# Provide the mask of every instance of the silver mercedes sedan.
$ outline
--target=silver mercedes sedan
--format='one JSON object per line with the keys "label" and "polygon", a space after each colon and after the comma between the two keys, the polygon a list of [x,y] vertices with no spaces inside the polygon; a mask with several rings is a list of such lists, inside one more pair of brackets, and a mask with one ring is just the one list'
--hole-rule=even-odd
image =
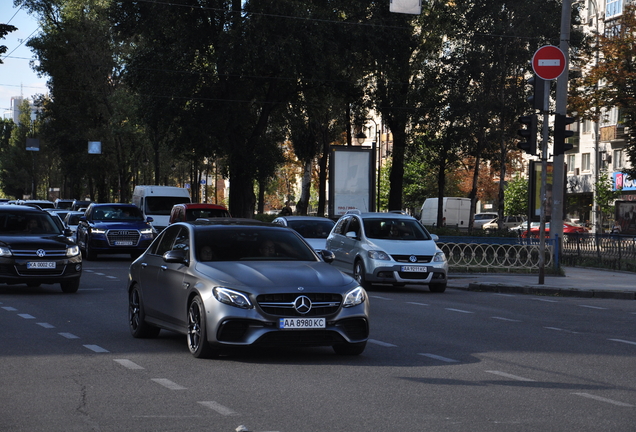
{"label": "silver mercedes sedan", "polygon": [[217,219],[217,220],[176,223],[165,229],[142,255],[130,265],[128,287],[128,314],[130,331],[135,338],[156,337],[162,328],[186,335],[188,348],[196,358],[215,357],[226,348],[246,346],[267,347],[298,347],[331,346],[338,355],[359,355],[365,350],[369,332],[369,300],[366,292],[356,281],[330,265],[334,258],[333,252],[322,251],[320,256],[292,229],[249,220]]}

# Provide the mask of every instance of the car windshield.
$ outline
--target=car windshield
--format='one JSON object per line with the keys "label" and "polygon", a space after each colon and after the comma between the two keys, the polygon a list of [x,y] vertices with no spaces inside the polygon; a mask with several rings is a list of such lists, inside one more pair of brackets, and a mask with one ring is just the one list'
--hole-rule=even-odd
{"label": "car windshield", "polygon": [[334,224],[332,221],[328,220],[323,221],[317,220],[288,220],[288,226],[293,229],[305,238],[321,238],[326,239],[328,236]]}
{"label": "car windshield", "polygon": [[111,206],[99,206],[94,209],[92,219],[98,221],[143,221],[143,216],[138,208],[134,206],[121,206],[113,205]]}
{"label": "car windshield", "polygon": [[60,228],[48,213],[44,212],[40,213],[34,212],[19,212],[13,213],[3,211],[0,215],[0,234],[30,235],[40,235],[45,234],[58,235],[62,233]]}
{"label": "car windshield", "polygon": [[189,198],[185,197],[180,197],[165,196],[161,197],[147,197],[145,203],[145,208],[146,214],[151,215],[170,215],[172,208],[177,204],[186,203],[190,202]]}
{"label": "car windshield", "polygon": [[238,227],[218,229],[199,230],[195,237],[195,248],[198,261],[232,261],[255,260],[273,260],[316,261],[316,256],[294,232],[282,229],[278,230]]}
{"label": "car windshield", "polygon": [[380,218],[363,219],[364,228],[367,238],[376,239],[409,240],[432,240],[430,235],[415,219],[402,219]]}
{"label": "car windshield", "polygon": [[229,212],[224,209],[214,209],[205,208],[201,209],[186,209],[186,220],[190,221],[194,221],[199,218],[229,218],[230,216]]}

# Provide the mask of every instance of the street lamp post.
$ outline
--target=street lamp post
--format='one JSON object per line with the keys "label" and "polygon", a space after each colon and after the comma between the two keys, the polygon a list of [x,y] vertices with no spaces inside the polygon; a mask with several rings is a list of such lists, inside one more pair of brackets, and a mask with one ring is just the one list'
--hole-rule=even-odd
{"label": "street lamp post", "polygon": [[[598,197],[597,190],[599,178],[599,154],[600,110],[597,103],[595,110],[596,117],[594,123],[594,143],[593,147],[594,151],[594,179],[593,192],[592,217],[592,225],[596,234],[603,229],[598,225],[600,224],[598,210]],[[599,13],[597,4],[595,0],[590,0],[590,3],[594,6],[595,30],[596,43],[595,50],[595,66],[598,66],[599,62]],[[598,93],[599,86],[598,79],[595,84],[595,88]]]}

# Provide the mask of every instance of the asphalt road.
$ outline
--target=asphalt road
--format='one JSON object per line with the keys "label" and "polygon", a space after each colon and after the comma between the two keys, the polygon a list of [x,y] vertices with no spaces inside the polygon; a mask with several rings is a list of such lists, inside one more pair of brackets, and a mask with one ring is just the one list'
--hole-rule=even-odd
{"label": "asphalt road", "polygon": [[610,299],[552,298],[448,289],[444,294],[432,294],[426,288],[371,289],[371,340],[361,357],[339,357],[329,348],[275,351],[247,351],[212,360],[197,360],[188,353],[185,337],[167,332],[152,340],[135,340],[128,334],[126,284],[128,259],[114,257],[86,263],[80,290],[75,294],[64,294],[54,285],[36,288],[0,286],[0,431],[278,431],[283,432],[348,431],[633,431],[636,420],[636,302]]}

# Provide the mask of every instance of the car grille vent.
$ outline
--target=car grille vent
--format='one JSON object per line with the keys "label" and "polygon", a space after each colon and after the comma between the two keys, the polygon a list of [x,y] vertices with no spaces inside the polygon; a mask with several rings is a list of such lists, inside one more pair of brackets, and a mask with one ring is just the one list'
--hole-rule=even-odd
{"label": "car grille vent", "polygon": [[[13,257],[26,258],[36,258],[40,259],[53,258],[66,257],[66,249],[53,249],[40,248],[36,249],[12,249]],[[40,249],[44,250],[46,254],[44,257],[39,257],[36,251]]]}
{"label": "car grille vent", "polygon": [[[339,310],[342,300],[342,296],[338,294],[328,293],[283,293],[279,294],[265,294],[257,296],[257,302],[264,312],[271,315],[288,317],[293,316],[302,316],[306,317],[315,316],[323,316],[333,314]],[[298,313],[294,307],[295,300],[302,295],[307,297],[311,300],[312,306],[309,312],[305,314]]]}
{"label": "car grille vent", "polygon": [[54,269],[28,269],[23,265],[20,266],[16,265],[15,267],[17,275],[24,276],[60,276],[64,274],[66,267],[65,265],[61,265]]}
{"label": "car grille vent", "polygon": [[140,232],[137,230],[109,230],[107,234],[109,245],[114,246],[137,246],[140,238]]}
{"label": "car grille vent", "polygon": [[[392,257],[395,261],[400,262],[407,263],[411,263],[413,262],[409,260],[409,258],[414,255],[392,255]],[[433,256],[423,255],[416,255],[417,261],[415,262],[422,263],[428,263],[432,261]]]}

